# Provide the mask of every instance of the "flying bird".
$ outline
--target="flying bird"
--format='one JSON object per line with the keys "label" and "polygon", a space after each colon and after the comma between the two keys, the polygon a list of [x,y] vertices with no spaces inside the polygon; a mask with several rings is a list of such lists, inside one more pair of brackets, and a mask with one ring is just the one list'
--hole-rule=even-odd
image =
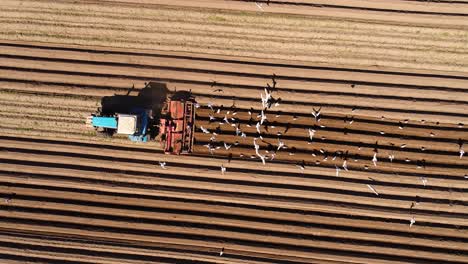
{"label": "flying bird", "polygon": [[166,162],[163,162],[159,161],[159,164],[162,169],[167,169],[166,166]]}
{"label": "flying bird", "polygon": [[348,171],[347,165],[347,161],[346,158],[343,162],[343,165],[342,166],[344,170]]}
{"label": "flying bird", "polygon": [[377,167],[377,152],[374,152],[374,153],[372,161],[375,167],[376,165]]}
{"label": "flying bird", "polygon": [[414,217],[413,216],[410,220],[410,228],[414,225],[416,221]]}
{"label": "flying bird", "polygon": [[221,171],[222,175],[224,175],[226,171],[226,167],[224,167],[223,163],[221,166]]}
{"label": "flying bird", "polygon": [[256,129],[259,135],[261,133],[260,128],[260,124],[261,126],[260,122],[257,122],[256,125]]}
{"label": "flying bird", "polygon": [[315,135],[316,130],[309,128],[308,131],[310,141],[314,140],[313,139],[314,134]]}
{"label": "flying bird", "polygon": [[203,133],[208,134],[210,134],[210,131],[202,126],[200,126],[200,130],[201,129]]}
{"label": "flying bird", "polygon": [[277,151],[278,151],[283,148],[284,148],[285,145],[283,141],[281,141],[278,137],[278,146]]}
{"label": "flying bird", "polygon": [[367,186],[372,192],[378,196],[379,194],[373,186],[369,184],[367,184]]}
{"label": "flying bird", "polygon": [[228,144],[224,142],[224,146],[226,150],[229,150],[230,149],[232,145],[228,145]]}
{"label": "flying bird", "polygon": [[304,172],[305,168],[305,160],[302,161],[302,162],[296,165],[297,166],[299,167],[302,172]]}
{"label": "flying bird", "polygon": [[320,108],[316,110],[314,107],[313,110],[312,114],[317,122],[321,121],[320,120],[321,108],[323,107],[320,107]]}
{"label": "flying bird", "polygon": [[265,155],[261,155],[257,153],[257,155],[261,160],[264,166],[266,164],[266,160],[265,162],[266,156]]}
{"label": "flying bird", "polygon": [[427,179],[424,177],[420,177],[420,179],[422,182],[425,187],[427,184]]}

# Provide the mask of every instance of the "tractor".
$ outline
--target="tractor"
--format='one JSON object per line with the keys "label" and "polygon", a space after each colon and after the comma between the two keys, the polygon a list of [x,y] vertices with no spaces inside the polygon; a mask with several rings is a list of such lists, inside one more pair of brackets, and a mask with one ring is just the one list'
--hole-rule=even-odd
{"label": "tractor", "polygon": [[138,108],[131,111],[127,114],[104,115],[99,112],[90,116],[88,116],[86,121],[87,125],[95,128],[100,135],[111,136],[114,134],[120,134],[127,135],[130,140],[134,142],[147,142],[149,138],[148,129],[153,122],[152,111]]}
{"label": "tractor", "polygon": [[116,134],[128,135],[129,140],[136,142],[147,142],[152,139],[155,139],[157,132],[162,147],[165,153],[178,155],[191,153],[194,141],[194,128],[196,103],[190,91],[178,91],[169,96],[165,93],[156,93],[157,97],[161,99],[147,101],[147,94],[140,93],[138,97],[126,95],[122,96],[113,96],[102,99],[102,109],[87,118],[86,122],[89,127],[93,127],[98,131],[98,135],[109,136]]}

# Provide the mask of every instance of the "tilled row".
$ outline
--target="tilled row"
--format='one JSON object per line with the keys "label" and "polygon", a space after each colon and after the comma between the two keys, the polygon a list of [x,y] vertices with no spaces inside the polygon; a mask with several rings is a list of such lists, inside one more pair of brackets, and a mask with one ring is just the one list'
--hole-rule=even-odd
{"label": "tilled row", "polygon": [[[151,199],[141,206],[134,202],[123,207],[117,204],[120,198],[116,197],[109,197],[110,204],[106,204],[106,198],[95,193],[91,194],[59,192],[50,186],[34,187],[24,185],[19,188],[13,185],[8,188],[17,194],[10,202],[2,220],[4,225],[10,221],[15,221],[16,225],[29,229],[39,229],[31,227],[39,225],[42,232],[46,229],[61,233],[66,229],[69,235],[76,234],[75,229],[86,231],[99,229],[98,233],[117,234],[120,239],[128,236],[148,241],[144,237],[173,238],[202,240],[211,245],[218,243],[217,248],[224,246],[227,254],[231,248],[236,249],[235,244],[246,245],[253,251],[256,247],[259,252],[265,252],[265,248],[274,248],[282,251],[300,251],[299,256],[305,257],[312,250],[328,245],[332,248],[341,248],[342,253],[354,255],[353,251],[362,251],[381,252],[385,249],[371,250],[376,247],[391,246],[393,252],[386,252],[392,255],[405,251],[403,244],[410,242],[407,248],[431,251],[434,257],[437,251],[454,253],[453,248],[449,251],[440,249],[442,244],[435,239],[434,247],[428,246],[430,239],[427,235],[421,235],[426,239],[404,238],[388,234],[381,236],[381,242],[374,241],[379,235],[369,235],[368,230],[364,230],[361,238],[368,241],[353,241],[349,240],[350,231],[337,232],[335,228],[328,231],[321,225],[315,232],[312,224],[294,223],[299,226],[293,227],[283,223],[274,228],[275,224],[266,224],[272,220],[262,219],[266,213],[260,211],[257,217],[250,209],[250,218],[243,219],[223,214],[216,222],[216,214],[208,213],[202,214],[187,210],[186,214],[192,214],[182,218],[180,208],[176,207],[174,211],[152,207],[158,207],[168,202],[156,200],[150,193]],[[373,258],[377,257],[385,259],[390,256],[386,254],[372,255],[360,254],[360,257],[367,256]],[[205,205],[194,206],[186,203],[185,207],[197,208],[201,210]],[[465,242],[458,246],[457,254],[465,255],[461,251]],[[464,240],[458,242],[446,242],[447,246],[452,247]],[[42,197],[37,196],[38,188],[42,188]],[[330,245],[330,243],[341,243],[339,247]],[[259,216],[260,220],[257,227],[255,219]],[[393,236],[396,244],[389,243]],[[423,246],[416,246],[418,239]],[[58,195],[64,195],[57,198],[49,198]],[[269,236],[268,240],[263,239],[264,235]],[[303,243],[314,240],[313,244]],[[315,237],[307,237],[308,232]],[[333,251],[320,249],[320,252]],[[297,239],[302,242],[295,245]],[[361,246],[351,246],[357,243]],[[348,247],[345,243],[352,243]],[[133,212],[127,210],[138,210]],[[71,199],[66,197],[76,197]],[[273,238],[277,236],[279,240]]]}

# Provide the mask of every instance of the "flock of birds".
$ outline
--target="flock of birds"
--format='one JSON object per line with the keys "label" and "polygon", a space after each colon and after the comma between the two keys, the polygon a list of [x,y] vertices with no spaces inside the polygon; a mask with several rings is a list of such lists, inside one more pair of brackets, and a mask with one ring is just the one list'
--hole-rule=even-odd
{"label": "flock of birds", "polygon": [[[260,160],[264,165],[269,161],[273,161],[279,152],[288,152],[288,155],[295,155],[295,148],[287,146],[282,136],[288,133],[290,126],[288,122],[283,132],[276,132],[277,140],[275,144],[266,141],[264,137],[269,130],[276,127],[276,122],[270,122],[268,115],[274,115],[279,118],[278,110],[274,113],[270,112],[272,108],[280,106],[281,101],[281,97],[276,98],[272,95],[277,91],[276,85],[277,85],[276,77],[273,73],[272,82],[271,86],[268,82],[264,89],[260,94],[261,110],[254,110],[252,107],[248,112],[250,119],[243,127],[255,127],[255,135],[252,141],[252,146],[255,154],[249,156],[250,158]],[[239,140],[247,140],[248,136],[241,125],[241,120],[236,117],[238,109],[235,106],[235,102],[231,107],[225,108],[223,106],[215,107],[213,103],[208,103],[207,107],[211,110],[209,114],[209,124],[216,122],[219,124],[216,129],[209,129],[202,126],[197,127],[198,130],[210,136],[209,144],[204,145],[212,155],[217,150],[223,148],[229,152],[228,157],[228,164],[234,156],[230,150],[234,147],[241,144]],[[340,151],[336,152],[332,155],[323,149],[319,149],[313,151],[312,156],[316,157],[322,154],[324,162],[329,158],[334,161],[341,158],[342,162],[341,166],[335,165],[336,175],[339,176],[341,170],[348,171],[348,159],[351,159],[347,151]],[[321,123],[322,113],[322,107],[312,109],[310,118],[315,121],[315,125],[306,129],[307,140],[307,144],[312,144],[318,130],[326,127]],[[220,126],[231,126],[235,128],[235,135],[238,139],[232,144],[222,141],[217,141],[217,136],[223,132]],[[373,166],[377,167],[379,159],[379,148],[378,143],[376,141],[371,161]],[[459,139],[459,158],[462,159],[465,153],[463,140]],[[426,160],[419,160],[416,162],[417,168],[426,168]],[[306,162],[304,160],[296,165],[303,173],[306,168]],[[379,193],[375,187],[370,184],[367,184],[368,189],[378,197]],[[399,129],[403,129],[409,120],[404,120],[399,123]],[[393,152],[388,155],[388,161],[393,162],[395,158],[395,154]],[[353,117],[346,117],[345,122],[351,125],[354,121]],[[424,177],[419,177],[424,186],[428,185],[428,180]],[[416,221],[413,215],[410,219],[410,228],[414,225]],[[222,164],[220,168],[223,176],[226,172],[227,168]],[[160,162],[160,166],[166,170],[166,162]],[[265,143],[266,149],[261,147],[259,142]],[[406,144],[401,144],[400,149],[406,148]],[[223,89],[217,89],[213,92],[223,92]],[[292,119],[297,120],[298,116],[293,116]],[[315,164],[321,164],[318,159]],[[363,169],[369,169],[366,164]],[[379,134],[386,134],[382,130]],[[240,158],[246,156],[241,153]],[[406,163],[412,160],[405,159]],[[432,138],[435,134],[430,132]],[[423,146],[420,151],[425,151]],[[357,161],[355,155],[353,161]],[[214,81],[212,87],[216,85]],[[351,84],[353,89],[355,84]],[[459,123],[459,127],[464,125]],[[413,202],[411,208],[415,205]],[[221,116],[225,113],[224,117]]]}

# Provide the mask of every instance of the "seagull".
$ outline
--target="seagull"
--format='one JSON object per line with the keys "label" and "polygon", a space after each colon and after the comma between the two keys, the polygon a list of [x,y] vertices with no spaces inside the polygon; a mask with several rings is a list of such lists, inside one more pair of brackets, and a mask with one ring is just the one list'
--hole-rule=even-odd
{"label": "seagull", "polygon": [[256,127],[257,132],[260,134],[261,133],[260,128],[260,122],[257,122]]}
{"label": "seagull", "polygon": [[242,132],[240,128],[239,127],[238,125],[236,128],[236,136],[239,136]]}
{"label": "seagull", "polygon": [[219,255],[219,256],[223,256],[224,252],[224,247],[220,250]]}
{"label": "seagull", "polygon": [[210,123],[216,120],[216,118],[211,114],[209,114]]}
{"label": "seagull", "polygon": [[228,119],[226,114],[223,120],[226,124],[230,124],[230,121],[229,123]]}
{"label": "seagull", "polygon": [[232,145],[228,145],[228,144],[224,142],[224,146],[226,150],[229,150],[230,149]]}
{"label": "seagull", "polygon": [[392,161],[393,163],[394,155],[394,154],[392,154],[388,156],[391,163]]}
{"label": "seagull", "polygon": [[268,104],[268,99],[265,97],[263,97],[263,93],[260,93],[262,105],[263,108],[267,108]]}
{"label": "seagull", "polygon": [[214,111],[213,107],[213,103],[209,102],[208,104],[207,102],[207,106],[212,110],[210,111]]}
{"label": "seagull", "polygon": [[410,229],[415,223],[416,222],[414,217],[413,216],[410,220]]}
{"label": "seagull", "polygon": [[344,170],[348,171],[347,165],[347,161],[346,158],[343,162],[343,165],[342,166]]}
{"label": "seagull", "polygon": [[372,161],[375,167],[376,165],[377,167],[377,152],[374,152],[374,153]]}
{"label": "seagull", "polygon": [[159,161],[159,165],[160,165],[162,169],[168,169],[164,166],[166,166],[166,162],[163,162]]}
{"label": "seagull", "polygon": [[210,134],[209,130],[205,128],[202,126],[200,126],[200,128],[202,131],[202,132],[206,134]]}
{"label": "seagull", "polygon": [[296,165],[297,166],[300,168],[303,173],[305,169],[305,160],[302,161],[302,162]]}
{"label": "seagull", "polygon": [[309,128],[308,131],[309,137],[311,142],[313,140],[313,136],[315,135],[316,130],[312,129]]}
{"label": "seagull", "polygon": [[278,139],[278,146],[277,151],[278,151],[283,148],[284,148],[285,145],[283,141],[280,141],[279,137]]}
{"label": "seagull", "polygon": [[420,179],[422,182],[425,187],[427,184],[427,179],[424,177],[420,177]]}
{"label": "seagull", "polygon": [[243,131],[240,136],[242,137],[240,138],[246,138],[246,135]]}
{"label": "seagull", "polygon": [[312,114],[317,122],[319,122],[320,118],[321,110],[321,106],[320,108],[316,110],[314,107],[313,110]]}
{"label": "seagull", "polygon": [[335,165],[336,171],[336,176],[338,177],[339,176],[340,168],[339,167]]}
{"label": "seagull", "polygon": [[264,122],[267,118],[267,117],[263,110],[261,112],[261,117],[260,124],[263,124]]}
{"label": "seagull", "polygon": [[261,160],[264,166],[266,163],[265,161],[266,157],[265,155],[261,155],[257,153],[257,155]]}
{"label": "seagull", "polygon": [[258,152],[260,146],[259,146],[257,142],[256,143],[257,138],[254,138],[253,141],[255,150],[257,154],[258,155],[259,155]]}
{"label": "seagull", "polygon": [[379,194],[373,186],[369,184],[367,184],[367,187],[374,193],[378,196]]}
{"label": "seagull", "polygon": [[226,167],[224,167],[223,163],[221,166],[221,171],[222,175],[224,175],[226,171]]}
{"label": "seagull", "polygon": [[255,1],[256,6],[262,11],[264,11],[262,7],[262,6],[261,2],[260,4],[256,2]]}
{"label": "seagull", "polygon": [[211,143],[209,143],[203,146],[207,147],[211,155],[212,153],[213,155],[213,150],[214,152],[215,148],[213,148]]}
{"label": "seagull", "polygon": [[271,156],[270,160],[272,161],[272,159],[273,161],[276,156],[276,153],[272,153]]}

